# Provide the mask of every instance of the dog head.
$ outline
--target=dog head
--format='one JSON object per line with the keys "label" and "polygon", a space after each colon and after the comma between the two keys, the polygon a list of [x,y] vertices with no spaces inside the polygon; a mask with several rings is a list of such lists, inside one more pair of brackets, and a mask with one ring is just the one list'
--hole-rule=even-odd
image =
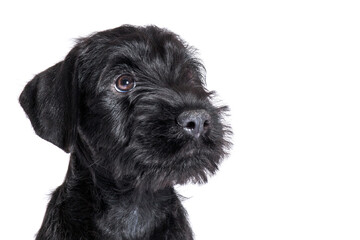
{"label": "dog head", "polygon": [[226,140],[231,130],[222,122],[223,114],[229,109],[225,106],[219,107],[214,106],[211,101],[214,94],[205,88],[204,68],[199,60],[195,57],[194,50],[172,32],[152,26],[146,27],[122,26],[116,29],[100,32],[80,40],[63,61],[39,74],[27,84],[20,97],[20,102],[38,135],[56,145],[65,151],[75,154],[86,152],[86,164],[98,175],[106,176],[120,183],[126,181],[137,186],[159,189],[171,185],[185,183],[189,181],[200,183],[207,181],[207,175],[215,173],[220,162],[226,154],[230,142]]}

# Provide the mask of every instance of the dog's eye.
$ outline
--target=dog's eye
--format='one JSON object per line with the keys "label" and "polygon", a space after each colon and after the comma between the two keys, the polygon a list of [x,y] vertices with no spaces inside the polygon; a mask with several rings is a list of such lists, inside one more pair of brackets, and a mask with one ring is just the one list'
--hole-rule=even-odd
{"label": "dog's eye", "polygon": [[136,85],[136,83],[131,75],[122,75],[116,79],[115,85],[115,89],[119,92],[127,92],[133,89]]}

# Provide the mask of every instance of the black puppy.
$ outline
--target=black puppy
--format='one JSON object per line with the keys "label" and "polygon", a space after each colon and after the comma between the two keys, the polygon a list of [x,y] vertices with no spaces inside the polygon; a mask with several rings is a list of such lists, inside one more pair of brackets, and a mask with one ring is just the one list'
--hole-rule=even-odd
{"label": "black puppy", "polygon": [[226,139],[231,130],[222,123],[222,114],[227,111],[227,107],[216,107],[211,104],[213,93],[206,90],[204,86],[204,69],[191,48],[174,33],[153,26],[145,27],[122,26],[116,29],[100,32],[80,40],[63,61],[38,74],[27,84],[20,97],[20,102],[38,135],[71,154],[69,167],[64,183],[53,192],[43,222],[36,239],[66,240],[115,239],[129,240],[142,239],[172,239],[185,240],[192,239],[192,232],[187,220],[186,213],[173,186],[189,182],[202,183],[207,182],[207,176],[215,173],[220,162],[226,154],[229,143]]}

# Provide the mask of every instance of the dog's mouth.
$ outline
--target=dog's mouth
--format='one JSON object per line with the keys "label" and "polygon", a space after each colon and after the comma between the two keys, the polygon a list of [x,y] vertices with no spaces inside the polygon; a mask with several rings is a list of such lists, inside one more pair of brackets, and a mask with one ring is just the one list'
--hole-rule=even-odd
{"label": "dog's mouth", "polygon": [[211,151],[211,147],[210,149],[209,146],[202,141],[190,141],[181,146],[179,146],[179,148],[178,152],[174,153],[174,157],[177,158],[186,158],[188,159],[197,158]]}
{"label": "dog's mouth", "polygon": [[[213,175],[217,170],[220,163],[223,157],[223,152],[221,144],[216,144],[215,139],[202,137],[196,140],[184,139],[163,139],[157,143],[161,145],[155,145],[151,139],[147,139],[146,143],[153,143],[152,147],[144,148],[131,152],[135,148],[129,147],[127,152],[121,156],[129,156],[125,164],[119,165],[118,174],[120,180],[124,174],[133,176],[135,186],[148,188],[153,190],[175,185],[179,184],[182,185],[190,182],[195,183],[206,183],[209,176]],[[167,149],[163,144],[167,143]]]}

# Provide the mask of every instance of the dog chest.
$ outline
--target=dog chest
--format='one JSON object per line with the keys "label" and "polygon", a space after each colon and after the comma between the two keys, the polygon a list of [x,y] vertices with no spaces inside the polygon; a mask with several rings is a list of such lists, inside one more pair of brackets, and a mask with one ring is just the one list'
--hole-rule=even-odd
{"label": "dog chest", "polygon": [[163,201],[152,197],[148,197],[137,202],[132,202],[128,200],[119,203],[108,208],[108,210],[97,220],[97,225],[107,239],[123,239],[120,237],[125,237],[125,239],[148,239],[153,232],[167,221],[167,217],[169,216],[174,205],[169,200]]}

